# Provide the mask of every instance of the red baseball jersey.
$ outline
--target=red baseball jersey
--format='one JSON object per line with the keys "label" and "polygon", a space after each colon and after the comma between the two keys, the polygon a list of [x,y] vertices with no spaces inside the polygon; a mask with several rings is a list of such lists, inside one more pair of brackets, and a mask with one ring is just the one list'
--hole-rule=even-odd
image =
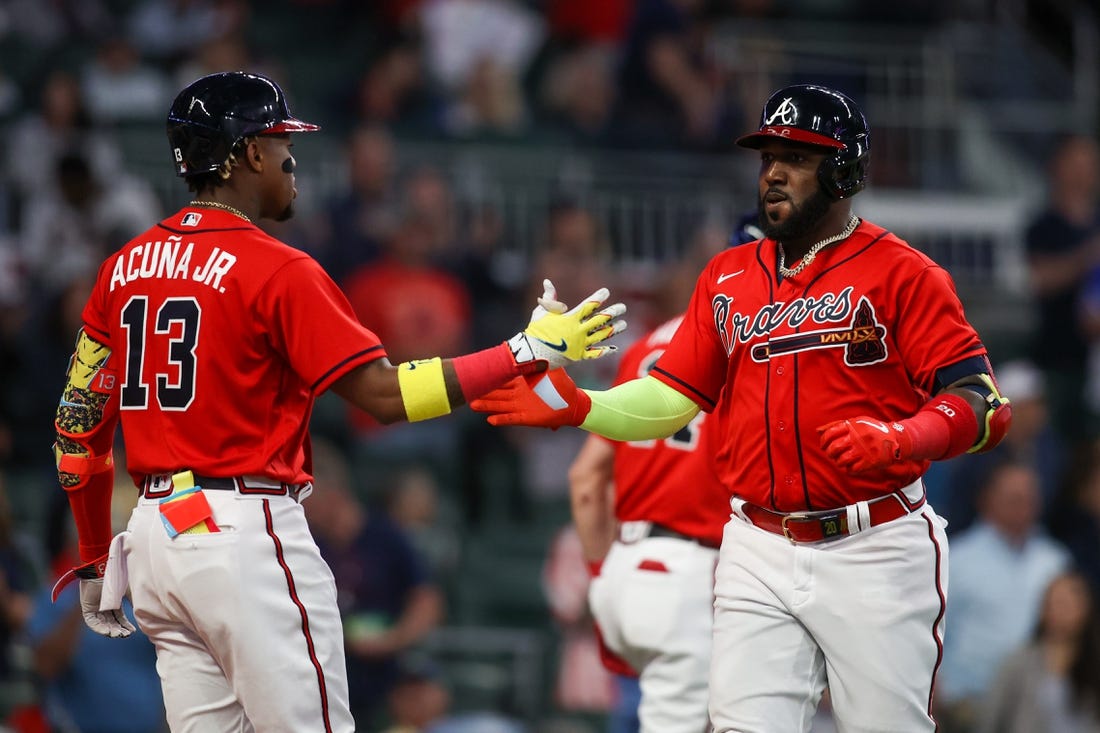
{"label": "red baseball jersey", "polygon": [[137,482],[145,475],[185,469],[211,476],[257,475],[292,483],[308,480],[307,446],[309,421],[315,397],[352,368],[386,355],[377,337],[359,323],[342,292],[310,256],[282,243],[231,213],[205,208],[185,208],[128,243],[103,263],[83,317],[88,334],[111,347],[110,363],[119,381],[120,412],[129,470]]}
{"label": "red baseball jersey", "polygon": [[[701,411],[684,429],[665,439],[633,442],[616,442],[613,475],[616,493],[615,512],[620,521],[652,521],[692,537],[703,539],[716,546],[721,543],[723,527],[730,515],[729,494],[716,475],[713,458],[717,444],[712,438],[716,419]],[[682,320],[682,315],[667,322],[633,344],[621,357],[616,384],[646,375],[663,353]]]}
{"label": "red baseball jersey", "polygon": [[985,353],[985,348],[966,319],[950,275],[926,256],[882,228],[864,221],[846,241],[820,251],[813,265],[795,277],[777,279],[777,243],[767,239],[722,251],[710,261],[698,280],[682,326],[652,372],[656,377],[717,414],[722,444],[717,453],[718,474],[734,494],[752,503],[784,512],[833,508],[883,495],[916,480],[929,467],[927,462],[908,463],[852,476],[835,465],[820,448],[818,428],[832,421],[866,415],[894,421],[912,416],[934,392],[936,370]]}

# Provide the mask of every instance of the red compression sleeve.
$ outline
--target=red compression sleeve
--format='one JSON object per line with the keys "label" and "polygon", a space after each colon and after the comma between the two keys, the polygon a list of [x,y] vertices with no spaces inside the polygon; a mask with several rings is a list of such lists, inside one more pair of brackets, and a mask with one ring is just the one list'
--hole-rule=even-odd
{"label": "red compression sleeve", "polygon": [[78,488],[66,489],[67,494],[79,539],[79,553],[81,562],[87,563],[93,562],[107,553],[113,536],[110,510],[114,479],[112,470],[94,473]]}
{"label": "red compression sleeve", "polygon": [[469,402],[505,384],[515,377],[541,371],[545,365],[537,360],[518,365],[508,344],[504,342],[495,347],[450,359],[464,397]]}
{"label": "red compression sleeve", "polygon": [[938,460],[952,458],[965,452],[977,441],[979,426],[973,410],[963,397],[952,394],[942,394],[927,402],[913,417],[900,422],[909,438],[910,445],[909,458],[921,460]]}

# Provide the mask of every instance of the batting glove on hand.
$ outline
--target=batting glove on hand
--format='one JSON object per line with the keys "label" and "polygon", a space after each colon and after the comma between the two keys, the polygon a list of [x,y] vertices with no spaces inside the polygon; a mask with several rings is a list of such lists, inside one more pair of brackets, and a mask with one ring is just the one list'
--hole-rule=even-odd
{"label": "batting glove on hand", "polygon": [[479,412],[489,413],[488,422],[493,425],[519,425],[557,429],[563,425],[578,426],[583,422],[591,408],[591,398],[577,386],[563,369],[555,369],[546,373],[530,375],[515,378],[503,386],[471,402],[469,407]]}
{"label": "batting glove on hand", "polygon": [[103,586],[103,578],[81,579],[79,589],[82,614],[86,625],[95,632],[101,635],[113,638],[124,638],[129,636],[135,631],[135,627],[127,618],[121,609],[100,609]]}
{"label": "batting glove on hand", "polygon": [[544,283],[544,295],[538,299],[538,305],[532,312],[531,321],[524,331],[509,339],[508,343],[517,364],[544,362],[547,369],[554,369],[581,360],[598,358],[618,348],[604,343],[607,339],[626,328],[626,321],[616,320],[626,312],[626,305],[619,303],[599,309],[610,294],[607,288],[601,288],[571,310],[563,303],[557,300],[556,289],[548,278]]}
{"label": "batting glove on hand", "polygon": [[897,422],[888,422],[865,416],[836,421],[818,428],[821,446],[830,459],[850,473],[857,473],[869,470],[884,468],[912,458],[912,439],[907,430]]}

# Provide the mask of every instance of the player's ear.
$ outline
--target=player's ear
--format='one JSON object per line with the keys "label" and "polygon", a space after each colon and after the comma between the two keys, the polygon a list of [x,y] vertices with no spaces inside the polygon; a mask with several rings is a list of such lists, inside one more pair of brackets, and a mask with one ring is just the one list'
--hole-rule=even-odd
{"label": "player's ear", "polygon": [[259,139],[256,136],[247,140],[245,144],[244,157],[245,164],[253,171],[258,172],[262,171],[263,156]]}

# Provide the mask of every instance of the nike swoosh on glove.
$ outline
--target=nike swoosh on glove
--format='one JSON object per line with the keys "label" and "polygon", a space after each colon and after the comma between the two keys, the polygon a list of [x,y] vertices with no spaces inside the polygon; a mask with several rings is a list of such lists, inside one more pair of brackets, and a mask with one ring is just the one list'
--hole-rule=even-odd
{"label": "nike swoosh on glove", "polygon": [[127,618],[121,608],[100,610],[103,587],[103,578],[81,579],[79,588],[81,609],[85,624],[93,631],[101,635],[113,638],[124,638],[129,636],[135,631],[135,627]]}
{"label": "nike swoosh on glove", "polygon": [[557,300],[556,289],[548,278],[544,283],[544,294],[540,298],[526,329],[508,340],[508,344],[518,365],[538,360],[547,363],[547,369],[554,369],[578,361],[598,358],[618,348],[603,342],[626,328],[626,322],[618,319],[627,311],[623,302],[599,308],[610,295],[608,288],[601,288],[569,311],[565,304]]}
{"label": "nike swoosh on glove", "polygon": [[576,386],[564,369],[555,369],[546,373],[530,375],[515,378],[503,386],[471,402],[470,407],[475,411],[489,413],[488,422],[493,425],[520,425],[556,429],[562,426],[579,426],[587,416],[591,408],[591,398]]}
{"label": "nike swoosh on glove", "polygon": [[818,428],[821,446],[827,456],[839,466],[852,473],[884,468],[903,460],[908,460],[912,455],[912,439],[905,427],[897,422],[889,422],[866,416],[860,416],[827,424]]}

